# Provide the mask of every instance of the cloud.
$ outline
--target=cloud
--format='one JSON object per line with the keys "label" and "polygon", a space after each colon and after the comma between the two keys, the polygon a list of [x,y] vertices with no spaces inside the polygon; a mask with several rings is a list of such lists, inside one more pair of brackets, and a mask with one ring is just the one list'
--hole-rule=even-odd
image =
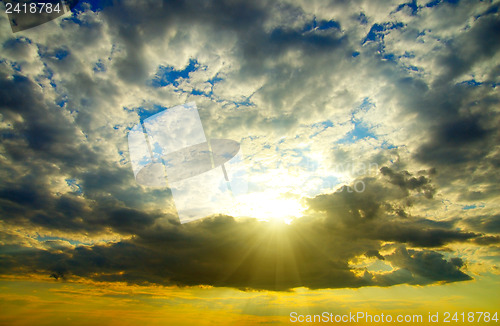
{"label": "cloud", "polygon": [[[11,256],[12,262],[4,264],[4,271],[14,268],[43,270],[57,278],[85,277],[100,281],[120,281],[138,284],[154,283],[168,285],[205,285],[274,290],[286,290],[297,287],[322,288],[337,288],[382,285],[386,286],[403,283],[418,284],[428,284],[439,281],[450,282],[469,280],[469,276],[459,269],[463,266],[458,257],[446,262],[438,251],[420,248],[441,247],[452,242],[466,242],[479,236],[474,233],[453,230],[454,224],[433,222],[419,217],[400,217],[387,208],[390,200],[399,199],[399,187],[384,179],[367,182],[366,192],[343,192],[317,196],[310,200],[311,211],[309,215],[296,220],[289,225],[278,225],[252,219],[237,219],[227,216],[217,216],[200,221],[181,225],[173,219],[161,225],[147,224],[148,218],[135,211],[110,211],[107,224],[119,231],[134,232],[135,238],[113,243],[64,249],[58,247],[58,251],[29,249]],[[360,276],[356,267],[350,265],[350,260],[366,254],[386,260],[399,271],[394,271],[392,276],[373,274]],[[379,252],[385,242],[400,244],[392,254],[382,256]],[[401,274],[407,275],[405,281],[394,276]],[[387,191],[379,191],[385,186]],[[378,199],[375,194],[383,194]],[[431,262],[433,269],[427,267]]]}
{"label": "cloud", "polygon": [[[429,186],[429,180],[425,176],[415,177],[411,177],[411,174],[406,171],[403,171],[399,173],[394,173],[390,168],[386,167],[381,167],[381,173],[390,177],[390,182],[394,184],[399,186],[403,190],[416,190],[423,191],[425,196],[431,199],[435,191],[436,190]],[[429,173],[433,173],[432,169]]]}
{"label": "cloud", "polygon": [[459,269],[465,264],[460,258],[453,258],[449,260],[443,259],[443,255],[436,252],[424,250],[422,251],[408,250],[404,247],[396,249],[394,253],[385,257],[385,259],[395,265],[401,268],[390,273],[379,276],[376,281],[385,286],[393,284],[396,282],[423,285],[438,282],[444,282],[465,281],[473,279]]}
{"label": "cloud", "polygon": [[464,220],[465,223],[469,225],[473,229],[481,232],[492,233],[496,233],[496,234],[500,233],[500,215],[493,215],[491,216],[479,216],[472,218]]}
{"label": "cloud", "polygon": [[[41,272],[57,279],[78,277],[143,284],[209,285],[286,291],[294,287],[333,288],[466,281],[465,258],[445,258],[441,252],[459,245],[480,247],[498,244],[496,202],[498,198],[498,69],[498,21],[497,4],[462,1],[458,4],[442,2],[430,7],[373,1],[328,2],[302,1],[257,1],[147,2],[124,1],[119,4],[91,10],[83,4],[72,17],[56,20],[34,29],[12,34],[6,17],[0,17],[0,126],[1,130],[0,211],[6,231],[2,236],[2,274]],[[126,138],[129,129],[146,116],[188,101],[196,101],[207,136],[240,140],[255,190],[304,200],[307,207],[304,216],[278,228],[270,222],[220,215],[182,226],[177,222],[170,190],[146,188],[135,183],[129,160]],[[386,274],[365,271],[351,264],[360,257],[382,259],[394,269]],[[481,211],[464,211],[462,207],[482,201]],[[109,242],[82,243],[82,236]],[[382,169],[356,170],[371,163]],[[74,247],[61,239],[80,239]],[[62,238],[43,240],[44,235]]]}

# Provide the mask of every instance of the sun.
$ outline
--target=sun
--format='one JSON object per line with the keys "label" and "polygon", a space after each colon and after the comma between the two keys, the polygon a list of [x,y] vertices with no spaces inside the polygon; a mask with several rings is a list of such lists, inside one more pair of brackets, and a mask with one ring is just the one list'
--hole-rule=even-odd
{"label": "sun", "polygon": [[268,191],[245,194],[239,197],[235,203],[229,210],[227,213],[236,217],[250,217],[265,221],[273,222],[277,222],[281,221],[289,225],[294,219],[302,216],[305,209],[297,198],[293,198],[274,192]]}

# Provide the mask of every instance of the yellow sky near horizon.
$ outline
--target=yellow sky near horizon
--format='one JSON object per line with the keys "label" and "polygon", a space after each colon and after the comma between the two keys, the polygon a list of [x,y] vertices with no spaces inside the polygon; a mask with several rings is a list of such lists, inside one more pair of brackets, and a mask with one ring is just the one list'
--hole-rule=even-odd
{"label": "yellow sky near horizon", "polygon": [[[341,315],[362,312],[375,315],[391,314],[394,318],[398,315],[422,315],[424,319],[423,326],[429,313],[439,313],[442,319],[444,313],[480,311],[493,313],[498,310],[500,300],[497,295],[500,279],[497,275],[485,274],[471,281],[427,286],[402,285],[384,288],[378,287],[368,287],[357,289],[313,290],[301,288],[288,292],[258,291],[245,291],[229,288],[201,287],[173,287],[128,285],[119,283],[98,283],[81,280],[77,282],[55,281],[39,279],[5,278],[0,281],[0,324],[5,325],[191,325],[212,325],[301,324],[291,322],[290,313],[295,312],[299,315],[320,315],[325,312]],[[452,322],[453,325],[492,325],[496,323],[468,323]],[[448,325],[451,323],[433,323],[433,325]],[[361,325],[366,323],[360,322],[354,324]],[[315,323],[302,323],[310,325]]]}

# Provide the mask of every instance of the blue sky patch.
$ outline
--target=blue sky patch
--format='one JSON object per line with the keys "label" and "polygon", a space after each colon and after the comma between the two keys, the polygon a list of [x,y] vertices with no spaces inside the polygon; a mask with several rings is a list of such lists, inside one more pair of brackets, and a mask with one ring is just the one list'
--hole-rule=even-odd
{"label": "blue sky patch", "polygon": [[251,101],[251,96],[248,97],[242,101],[233,101],[232,103],[238,108],[242,106],[247,107],[253,106],[256,105],[252,102]]}
{"label": "blue sky patch", "polygon": [[354,143],[359,140],[366,138],[369,138],[378,139],[376,135],[372,132],[371,132],[369,127],[364,123],[360,121],[353,121],[354,125],[354,129],[349,132],[341,139],[337,142],[342,144],[345,143]]}
{"label": "blue sky patch", "polygon": [[475,19],[478,19],[480,17],[498,13],[500,5],[496,4],[489,8],[483,13],[479,15],[475,16]]}
{"label": "blue sky patch", "polygon": [[76,179],[65,179],[66,182],[68,186],[70,186],[73,191],[74,192],[78,194],[82,194],[83,192],[81,186],[78,184]]}
{"label": "blue sky patch", "polygon": [[223,79],[223,78],[218,77],[218,73],[216,76],[206,81],[213,86],[217,83],[224,80]]}
{"label": "blue sky patch", "polygon": [[431,8],[436,6],[442,3],[447,3],[455,5],[459,3],[459,0],[434,0],[426,4],[426,7]]}
{"label": "blue sky patch", "polygon": [[375,106],[367,96],[360,105],[352,112],[351,121],[354,125],[354,129],[349,132],[341,139],[337,143],[345,144],[354,143],[361,139],[368,138],[379,139],[371,130],[371,128],[358,118],[356,116],[358,112],[366,112],[371,109]]}
{"label": "blue sky patch", "polygon": [[57,49],[54,54],[54,57],[58,59],[58,60],[62,60],[67,57],[70,53],[68,50],[64,49]]}
{"label": "blue sky patch", "polygon": [[387,141],[384,141],[381,146],[381,148],[387,149],[391,149],[398,148],[397,146],[387,143]]}
{"label": "blue sky patch", "polygon": [[330,21],[324,20],[320,20],[318,23],[315,17],[312,22],[306,23],[306,24],[303,29],[303,32],[307,32],[315,30],[320,30],[336,29],[340,29],[340,24],[337,22],[333,20],[328,20]]}
{"label": "blue sky patch", "polygon": [[72,9],[72,11],[77,12],[84,12],[88,5],[89,6],[91,11],[96,12],[101,11],[107,7],[111,7],[112,6],[114,1],[112,0],[86,0],[84,1],[79,1],[77,5]]}
{"label": "blue sky patch", "polygon": [[67,98],[63,98],[63,99],[56,101],[56,103],[59,107],[63,108],[66,104],[68,102]]}
{"label": "blue sky patch", "polygon": [[159,66],[158,71],[152,81],[152,86],[157,88],[162,87],[169,85],[172,85],[176,87],[179,86],[179,79],[185,79],[189,78],[189,73],[196,71],[199,67],[198,61],[194,59],[190,59],[188,65],[184,69],[180,70],[175,70],[173,66]]}
{"label": "blue sky patch", "polygon": [[402,4],[397,7],[396,12],[397,12],[405,8],[406,7],[410,8],[411,12],[411,15],[416,15],[418,11],[417,1],[415,0],[410,1],[412,2]]}
{"label": "blue sky patch", "polygon": [[[138,114],[141,121],[143,121],[148,118],[157,113],[167,109],[168,108],[158,105],[153,105],[152,107],[148,108],[140,107],[133,110],[128,110],[130,111],[134,111]],[[125,108],[123,109],[127,110],[129,109]]]}
{"label": "blue sky patch", "polygon": [[96,72],[105,72],[106,70],[106,68],[103,62],[99,60],[94,66],[93,71]]}
{"label": "blue sky patch", "polygon": [[13,69],[14,70],[17,72],[21,72],[22,69],[20,65],[18,65],[20,64],[16,62],[12,62],[11,65],[11,66]]}
{"label": "blue sky patch", "polygon": [[483,202],[482,204],[476,205],[477,204],[466,205],[462,207],[462,210],[470,210],[478,208],[484,208],[485,206],[485,205]]}
{"label": "blue sky patch", "polygon": [[362,44],[364,44],[371,41],[383,41],[384,36],[390,32],[392,30],[396,29],[400,29],[404,27],[404,24],[400,22],[395,23],[391,22],[386,22],[388,23],[378,24],[374,24],[371,28],[369,32],[363,41]]}
{"label": "blue sky patch", "polygon": [[480,86],[484,83],[481,82],[478,82],[474,79],[470,79],[472,80],[468,80],[460,82],[458,85],[464,86],[468,86],[475,87]]}
{"label": "blue sky patch", "polygon": [[205,93],[205,92],[195,89],[194,88],[191,92],[192,95],[201,95],[208,96],[210,95]]}
{"label": "blue sky patch", "polygon": [[333,122],[329,120],[326,120],[321,122],[313,124],[311,126],[313,129],[318,130],[310,136],[308,137],[311,138],[312,138],[316,136],[328,128],[333,127]]}
{"label": "blue sky patch", "polygon": [[383,55],[383,59],[387,61],[395,62],[397,61],[395,55],[393,53],[390,53]]}
{"label": "blue sky patch", "polygon": [[[84,245],[92,245],[94,242],[92,240],[89,242],[82,242],[77,240],[65,238],[64,237],[46,236],[41,236],[37,234],[36,240],[40,242],[51,241],[65,241],[75,246]],[[100,239],[99,241],[102,242],[107,243],[111,241],[111,240]]]}

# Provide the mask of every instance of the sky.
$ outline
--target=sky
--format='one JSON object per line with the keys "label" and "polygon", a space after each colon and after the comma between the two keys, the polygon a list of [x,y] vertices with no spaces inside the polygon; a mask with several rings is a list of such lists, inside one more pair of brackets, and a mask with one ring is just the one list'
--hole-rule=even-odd
{"label": "sky", "polygon": [[[301,315],[365,313],[403,315],[439,313],[441,325],[445,313],[479,311],[495,313],[500,305],[500,130],[500,36],[499,1],[445,0],[260,1],[157,1],[73,1],[73,11],[36,27],[14,32],[2,3],[0,31],[0,325],[222,325],[292,324],[291,312]],[[181,224],[175,183],[151,187],[136,181],[129,132],[155,115],[189,103],[195,104],[206,139],[226,139],[239,143],[239,163],[245,177],[245,192],[215,204],[208,216]],[[185,191],[186,204],[195,209],[201,205],[195,194],[215,197],[214,186],[198,182]],[[182,142],[181,132],[170,136]],[[372,325],[364,319],[353,324]],[[456,324],[472,325],[460,319]]]}

